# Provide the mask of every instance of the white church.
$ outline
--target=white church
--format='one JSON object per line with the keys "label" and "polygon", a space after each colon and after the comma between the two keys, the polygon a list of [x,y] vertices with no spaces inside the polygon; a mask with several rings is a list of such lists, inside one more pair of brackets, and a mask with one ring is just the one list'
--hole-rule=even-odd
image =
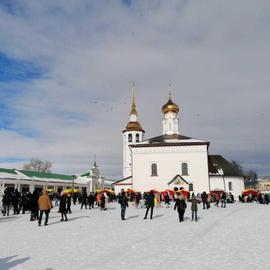
{"label": "white church", "polygon": [[170,93],[168,101],[162,108],[163,120],[162,118],[163,133],[156,137],[148,139],[144,139],[145,132],[138,120],[138,115],[134,95],[130,114],[130,120],[123,132],[123,179],[116,181],[113,185],[117,194],[122,188],[126,190],[128,188],[143,192],[155,189],[159,191],[182,187],[187,190],[201,193],[204,191],[209,192],[217,188],[229,192],[238,197],[244,189],[244,177],[237,172],[229,161],[218,155],[209,155],[209,142],[182,135],[179,131],[179,121],[178,114],[180,110],[178,105],[173,102]]}

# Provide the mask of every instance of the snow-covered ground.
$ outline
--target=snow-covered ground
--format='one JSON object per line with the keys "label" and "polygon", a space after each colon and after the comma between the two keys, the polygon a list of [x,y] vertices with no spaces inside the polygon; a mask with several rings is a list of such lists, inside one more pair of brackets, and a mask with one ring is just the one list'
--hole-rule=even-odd
{"label": "snow-covered ground", "polygon": [[109,205],[108,211],[92,210],[82,210],[75,206],[68,222],[61,222],[55,207],[50,215],[49,226],[38,227],[36,222],[29,222],[29,214],[5,217],[0,216],[0,269],[54,270],[67,269],[93,269],[98,270],[115,269],[119,270],[130,269],[134,270],[139,269],[171,269],[206,270],[229,269],[233,270],[270,269],[270,233],[269,229],[270,219],[270,206],[254,204],[239,204],[229,205],[224,209],[213,207],[209,210],[202,210],[200,204],[199,213],[199,223],[190,221],[190,203],[187,208],[185,223],[179,223],[176,211],[171,208],[160,207],[154,210],[154,219],[143,220],[145,209],[137,209],[131,206],[127,210],[127,220],[123,221],[120,218],[120,210],[117,202]]}

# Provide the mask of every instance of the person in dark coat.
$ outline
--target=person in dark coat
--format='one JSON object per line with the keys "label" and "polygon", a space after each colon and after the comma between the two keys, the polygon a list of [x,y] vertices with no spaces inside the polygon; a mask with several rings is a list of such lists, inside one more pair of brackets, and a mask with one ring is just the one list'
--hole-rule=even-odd
{"label": "person in dark coat", "polygon": [[19,204],[21,195],[19,191],[16,189],[12,195],[12,200],[14,215],[17,214],[19,214]]}
{"label": "person in dark coat", "polygon": [[38,203],[39,194],[37,190],[34,190],[32,194],[30,195],[29,208],[31,212],[31,214],[30,221],[34,221],[38,219],[38,212],[39,208]]}
{"label": "person in dark coat", "polygon": [[67,206],[66,213],[71,214],[72,213],[71,210],[71,196],[69,193],[66,198],[66,202],[67,200],[66,204]]}
{"label": "person in dark coat", "polygon": [[142,197],[141,193],[139,191],[136,195],[136,206],[138,207],[140,203],[140,201]]}
{"label": "person in dark coat", "polygon": [[106,204],[106,198],[104,194],[105,193],[102,193],[101,198],[100,210],[106,210],[105,206]]}
{"label": "person in dark coat", "polygon": [[24,192],[24,194],[23,192],[20,198],[19,207],[18,213],[19,211],[19,214],[22,209],[22,214],[25,214],[25,211],[29,209],[29,200],[28,193]]}
{"label": "person in dark coat", "polygon": [[201,197],[203,205],[203,209],[208,209],[208,203],[207,198],[208,200],[208,194],[207,196],[206,192],[203,192],[201,195]]}
{"label": "person in dark coat", "polygon": [[192,194],[191,203],[192,219],[191,221],[193,221],[195,217],[195,220],[197,223],[198,219],[197,215],[198,207],[198,202],[199,202],[196,197],[194,193]]}
{"label": "person in dark coat", "polygon": [[151,209],[150,218],[151,219],[153,218],[153,214],[154,202],[155,196],[153,191],[151,191],[145,195],[146,205],[147,208],[144,219],[147,219],[147,214],[148,216],[149,209]]}
{"label": "person in dark coat", "polygon": [[269,204],[269,194],[265,193],[264,195],[264,199],[266,204]]}
{"label": "person in dark coat", "polygon": [[82,209],[84,205],[86,210],[87,208],[87,195],[85,191],[82,195],[81,200],[81,209]]}
{"label": "person in dark coat", "polygon": [[94,206],[95,198],[93,193],[90,193],[88,197],[89,209],[89,210],[93,208],[94,208]]}
{"label": "person in dark coat", "polygon": [[66,222],[68,220],[67,217],[66,212],[67,214],[67,206],[66,208],[67,202],[67,198],[65,194],[63,193],[62,192],[60,199],[60,203],[59,210],[61,214],[61,220],[59,221],[64,221],[64,217]]}
{"label": "person in dark coat", "polygon": [[6,189],[4,192],[4,194],[2,199],[3,211],[3,215],[4,217],[7,213],[7,216],[9,216],[9,212],[11,203],[11,196],[10,191],[9,193]]}
{"label": "person in dark coat", "polygon": [[185,197],[182,195],[181,195],[177,198],[176,199],[174,209],[175,211],[177,207],[177,209],[179,216],[179,222],[183,222],[184,220],[184,216],[185,210],[187,206],[185,201]]}
{"label": "person in dark coat", "polygon": [[225,192],[223,192],[221,196],[221,206],[222,208],[226,208],[226,203],[227,197]]}
{"label": "person in dark coat", "polygon": [[167,208],[170,206],[170,198],[167,192],[164,197],[165,204]]}
{"label": "person in dark coat", "polygon": [[125,220],[125,213],[126,209],[128,206],[128,196],[127,198],[126,194],[124,190],[122,190],[118,201],[121,206],[121,219],[124,220]]}

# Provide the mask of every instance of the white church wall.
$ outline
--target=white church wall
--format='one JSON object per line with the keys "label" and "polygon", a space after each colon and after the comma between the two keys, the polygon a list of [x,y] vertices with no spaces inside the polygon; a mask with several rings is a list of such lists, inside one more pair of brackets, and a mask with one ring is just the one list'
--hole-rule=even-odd
{"label": "white church wall", "polygon": [[[146,191],[152,189],[163,190],[168,188],[168,182],[177,174],[182,174],[181,169],[181,164],[185,162],[188,164],[188,175],[182,177],[194,185],[193,186],[194,192],[210,191],[209,190],[208,161],[207,145],[201,145],[199,146],[181,146],[159,147],[148,147],[132,148],[133,154],[133,166],[132,170],[133,176],[133,189],[140,191]],[[158,176],[151,176],[151,164],[156,163],[158,168]]]}
{"label": "white church wall", "polygon": [[[244,181],[243,177],[230,177],[226,176],[225,179],[226,186],[226,190],[227,192],[231,192],[234,196],[236,200],[238,200],[238,196],[242,194],[242,192],[244,189]],[[229,185],[230,181],[232,183],[231,188],[230,190],[230,185]]]}
{"label": "white church wall", "polygon": [[[217,188],[220,189],[224,190],[227,192],[231,192],[234,196],[236,200],[238,200],[238,196],[242,194],[242,192],[244,189],[244,181],[243,177],[236,177],[228,176],[224,176],[224,180],[222,174],[221,176],[217,175],[210,175],[210,189],[212,190]],[[232,183],[231,186],[231,190],[230,187],[230,182]]]}

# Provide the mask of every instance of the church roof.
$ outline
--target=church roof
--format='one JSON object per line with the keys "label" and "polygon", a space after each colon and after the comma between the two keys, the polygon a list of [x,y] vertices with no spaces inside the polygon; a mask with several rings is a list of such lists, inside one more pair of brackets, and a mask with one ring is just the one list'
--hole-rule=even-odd
{"label": "church roof", "polygon": [[118,180],[111,184],[112,186],[117,185],[131,185],[133,184],[128,182],[124,182],[131,179],[132,182],[132,176],[127,176],[129,177],[126,177],[122,179]]}
{"label": "church roof", "polygon": [[173,112],[178,113],[179,111],[179,106],[173,102],[171,97],[171,93],[170,92],[168,102],[162,107],[162,111],[165,115],[168,112]]}
{"label": "church roof", "polygon": [[155,137],[154,137],[136,144],[131,146],[134,147],[152,147],[171,146],[178,146],[197,145],[209,145],[209,142],[192,138],[187,136],[177,134],[173,135],[165,135],[167,134]]}
{"label": "church roof", "polygon": [[53,179],[53,178],[57,179],[66,180],[73,180],[75,176],[71,175],[66,175],[53,173],[47,172],[39,172],[31,171],[21,170],[17,170],[20,172],[25,175],[29,177],[47,178]]}
{"label": "church roof", "polygon": [[218,169],[222,169],[223,171],[224,176],[238,176],[243,177],[243,175],[228,161],[223,157],[220,155],[209,155],[208,157],[208,161],[209,173],[212,174],[218,174]]}
{"label": "church roof", "polygon": [[142,127],[140,123],[137,121],[130,121],[127,125],[125,129],[124,128],[123,132],[130,131],[142,131],[143,133],[145,132]]}

